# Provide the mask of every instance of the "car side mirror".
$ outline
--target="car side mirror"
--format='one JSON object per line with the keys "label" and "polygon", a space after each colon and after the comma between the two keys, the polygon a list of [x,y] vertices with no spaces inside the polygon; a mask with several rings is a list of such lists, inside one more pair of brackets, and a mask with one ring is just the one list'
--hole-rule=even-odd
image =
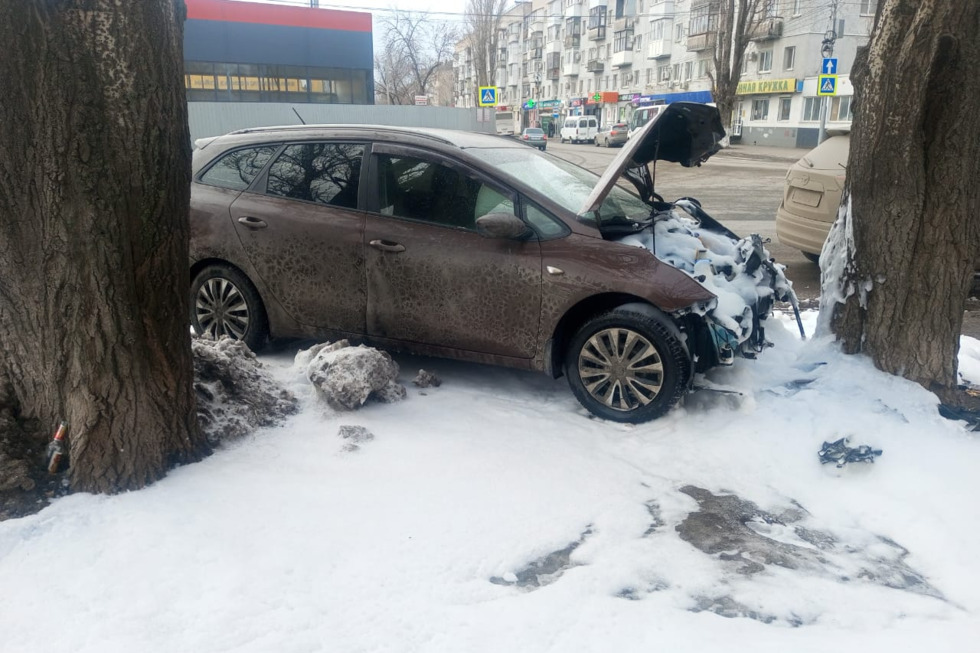
{"label": "car side mirror", "polygon": [[517,240],[525,238],[532,233],[528,226],[519,218],[511,213],[498,212],[485,215],[476,219],[476,230],[482,236],[489,238],[513,239]]}

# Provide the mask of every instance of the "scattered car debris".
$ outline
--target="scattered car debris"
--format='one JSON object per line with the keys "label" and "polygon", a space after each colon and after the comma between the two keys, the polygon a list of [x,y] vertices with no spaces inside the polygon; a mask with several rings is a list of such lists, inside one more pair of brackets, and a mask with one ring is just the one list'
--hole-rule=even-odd
{"label": "scattered car debris", "polygon": [[422,388],[439,387],[443,383],[440,377],[423,369],[420,369],[417,376],[413,380],[413,384],[418,387]]}
{"label": "scattered car debris", "polygon": [[838,468],[842,468],[849,463],[859,462],[874,463],[874,458],[882,454],[882,450],[873,448],[867,445],[860,445],[856,447],[849,447],[849,438],[845,437],[831,443],[824,442],[819,453],[819,457],[822,464],[835,463]]}
{"label": "scattered car debris", "polygon": [[980,430],[980,410],[972,410],[953,406],[941,403],[938,408],[940,415],[947,419],[957,421],[965,421],[967,425],[967,430],[975,432]]}
{"label": "scattered car debris", "polygon": [[307,366],[307,377],[315,387],[319,396],[333,407],[351,410],[361,407],[369,398],[386,403],[402,400],[407,396],[407,390],[397,382],[399,367],[387,352],[365,346],[352,347],[335,344],[321,348]]}

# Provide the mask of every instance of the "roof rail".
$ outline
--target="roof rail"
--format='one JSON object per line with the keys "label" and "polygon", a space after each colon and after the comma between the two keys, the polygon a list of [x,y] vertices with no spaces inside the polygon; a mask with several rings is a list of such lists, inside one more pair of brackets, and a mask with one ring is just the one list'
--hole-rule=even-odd
{"label": "roof rail", "polygon": [[324,124],[289,125],[252,127],[231,131],[226,135],[238,135],[282,131],[298,131],[316,129],[370,129],[378,131],[404,134],[406,133],[442,143],[452,145],[452,141],[427,131],[421,131],[436,128],[422,128],[400,127],[385,125],[363,124],[337,124],[330,123]]}

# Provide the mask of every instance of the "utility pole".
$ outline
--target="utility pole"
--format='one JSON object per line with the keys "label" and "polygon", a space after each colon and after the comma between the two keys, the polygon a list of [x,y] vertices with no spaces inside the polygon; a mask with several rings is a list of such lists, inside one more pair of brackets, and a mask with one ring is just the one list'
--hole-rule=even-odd
{"label": "utility pole", "polygon": [[[837,25],[837,14],[838,0],[832,0],[832,10],[831,29],[826,33],[821,45],[821,53],[823,58],[833,58],[834,45],[838,35],[835,30]],[[826,140],[826,125],[829,108],[828,96],[820,95],[820,123],[818,135],[818,145]],[[819,91],[819,77],[818,75],[818,93]]]}

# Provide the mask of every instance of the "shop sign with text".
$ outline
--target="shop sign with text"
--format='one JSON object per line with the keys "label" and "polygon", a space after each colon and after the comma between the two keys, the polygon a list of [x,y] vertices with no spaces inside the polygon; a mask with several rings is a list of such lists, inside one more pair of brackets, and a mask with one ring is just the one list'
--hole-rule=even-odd
{"label": "shop sign with text", "polygon": [[764,94],[777,93],[790,93],[797,92],[797,80],[793,78],[786,79],[742,81],[737,85],[736,95]]}

